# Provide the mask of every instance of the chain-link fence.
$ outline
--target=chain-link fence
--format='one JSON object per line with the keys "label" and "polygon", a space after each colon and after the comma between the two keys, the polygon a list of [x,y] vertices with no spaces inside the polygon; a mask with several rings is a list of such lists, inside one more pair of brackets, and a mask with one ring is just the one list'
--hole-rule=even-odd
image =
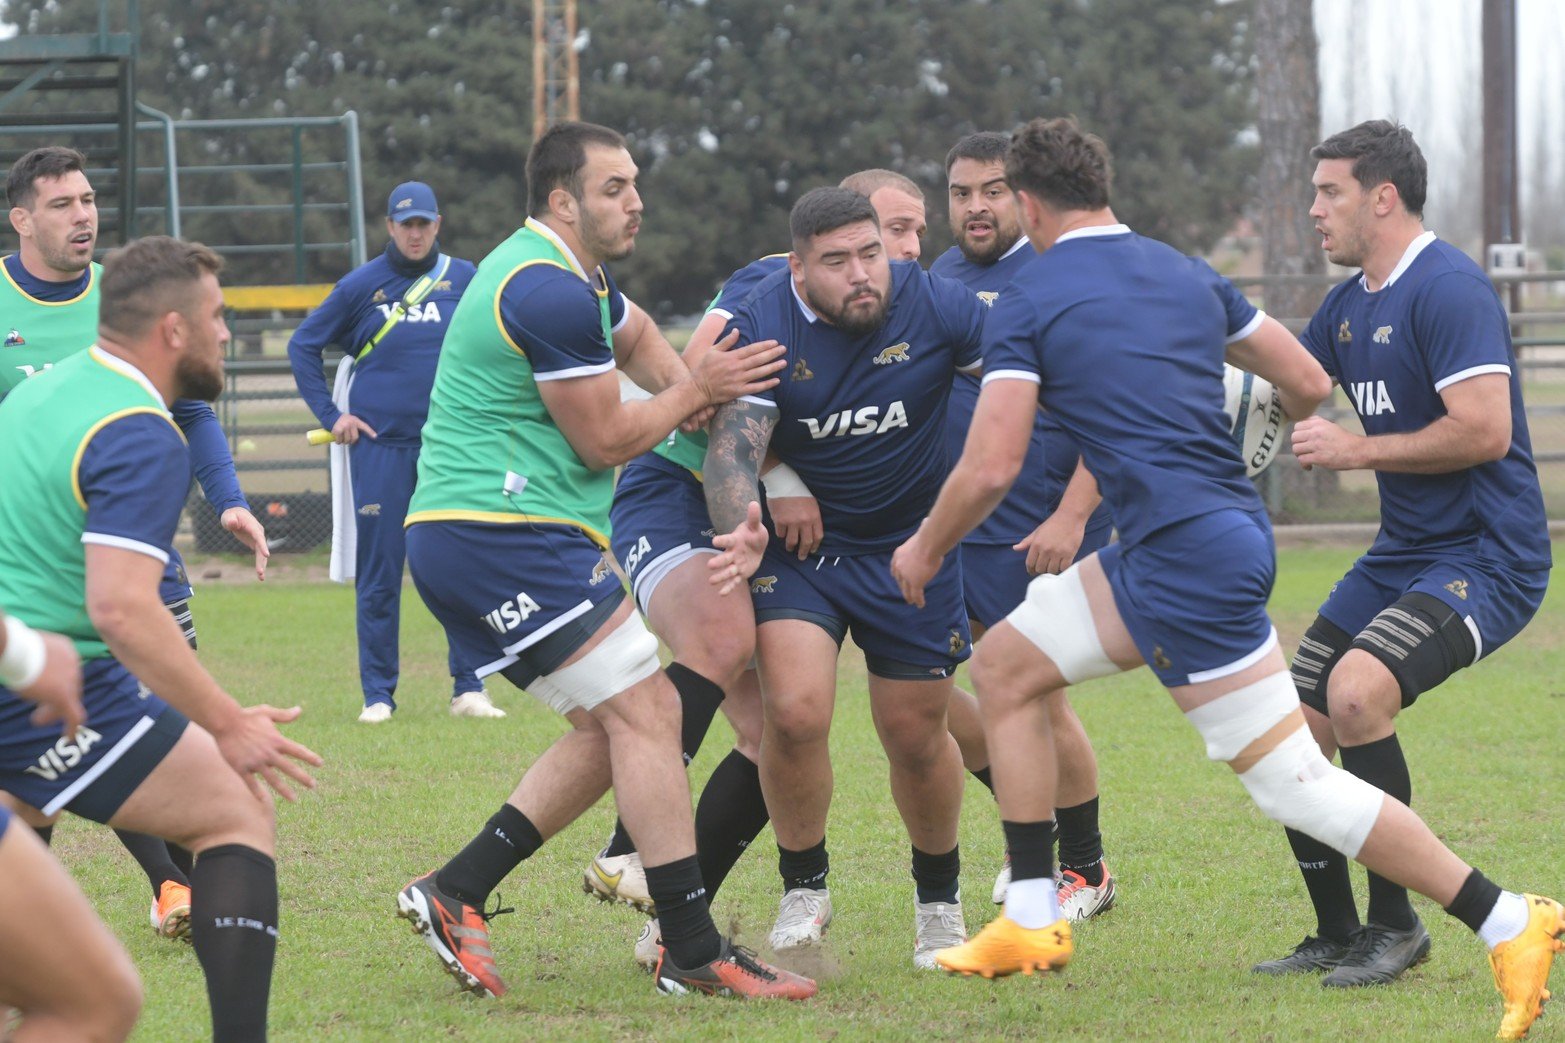
{"label": "chain-link fence", "polygon": [[[306,444],[305,433],[319,425],[298,395],[286,360],[286,342],[303,312],[273,312],[261,317],[234,317],[226,390],[216,409],[228,432],[241,484],[277,552],[303,552],[330,547],[331,524],[328,448]],[[1550,518],[1565,518],[1565,271],[1497,279],[1511,309],[1532,441]],[[1376,521],[1379,512],[1374,477],[1371,472],[1302,471],[1284,449],[1276,463],[1257,480],[1276,521],[1302,525]],[[188,532],[197,553],[237,553],[241,549],[221,527],[197,489],[186,513]],[[1357,431],[1356,417],[1340,389],[1323,414]],[[1283,280],[1239,280],[1246,291],[1264,307],[1266,290]],[[1302,328],[1303,318],[1281,316],[1294,330]],[[1311,280],[1322,294],[1332,279]],[[328,354],[327,367],[335,366],[335,356]]]}

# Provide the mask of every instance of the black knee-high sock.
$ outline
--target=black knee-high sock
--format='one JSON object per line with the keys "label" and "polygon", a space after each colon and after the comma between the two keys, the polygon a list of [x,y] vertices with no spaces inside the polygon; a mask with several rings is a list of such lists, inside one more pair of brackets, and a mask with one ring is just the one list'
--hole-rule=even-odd
{"label": "black knee-high sock", "polygon": [[188,878],[192,871],[194,858],[191,851],[169,840],[166,844],[169,859]]}
{"label": "black knee-high sock", "polygon": [[204,850],[193,870],[191,919],[194,946],[206,980],[215,1043],[263,1043],[267,1035],[267,1013],[278,929],[278,895],[275,862],[250,846],[230,844]]}
{"label": "black knee-high sock", "polygon": [[973,770],[969,773],[978,781],[992,794],[994,793],[994,784],[992,778],[991,767],[987,765],[985,767]]}
{"label": "black knee-high sock", "polygon": [[169,845],[160,838],[144,834],[115,829],[115,833],[124,847],[135,859],[147,876],[155,899],[164,881],[171,881],[189,887],[189,878],[171,859]]}
{"label": "black knee-high sock", "polygon": [[[1411,797],[1411,783],[1409,769],[1397,736],[1394,732],[1385,738],[1361,745],[1340,748],[1342,766],[1345,770],[1382,790],[1395,799],[1410,805]],[[1368,873],[1367,921],[1400,930],[1411,929],[1416,920],[1406,889],[1373,873]]]}
{"label": "black knee-high sock", "polygon": [[709,904],[740,857],[770,820],[760,783],[758,766],[735,749],[714,770],[701,794],[695,813],[695,833],[701,876],[706,885]]}
{"label": "black knee-high sock", "polygon": [[[679,693],[682,711],[681,740],[684,761],[687,766],[695,757],[725,696],[721,686],[676,661],[670,664],[664,671]],[[617,819],[609,842],[603,853],[606,856],[622,856],[637,849],[622,821]]]}
{"label": "black knee-high sock", "polygon": [[519,864],[542,846],[542,835],[524,813],[509,804],[503,804],[474,838],[436,874],[435,883],[441,891],[470,905],[482,907],[498,883]]}
{"label": "black knee-high sock", "polygon": [[662,941],[675,965],[690,970],[715,960],[721,949],[721,938],[710,916],[707,894],[702,883],[697,857],[693,855],[662,865],[645,867],[648,889],[658,911],[658,923]]}
{"label": "black knee-high sock", "polygon": [[1071,870],[1082,876],[1086,883],[1095,887],[1101,885],[1104,872],[1102,839],[1099,824],[1099,798],[1095,797],[1088,801],[1072,807],[1056,809],[1056,818],[1059,864],[1062,870]]}
{"label": "black knee-high sock", "polygon": [[959,847],[954,847],[946,853],[931,853],[912,847],[912,875],[915,881],[918,903],[954,903],[958,900],[960,865]]}
{"label": "black knee-high sock", "polygon": [[52,839],[52,835],[54,828],[54,823],[45,825],[32,827],[39,838],[45,846],[50,846]]}
{"label": "black knee-high sock", "polygon": [[1013,880],[1044,879],[1052,876],[1054,868],[1054,832],[1055,824],[1052,819],[1035,822],[1018,822],[1002,820],[1002,827],[1011,861]]}
{"label": "black knee-high sock", "polygon": [[825,889],[829,870],[829,856],[824,837],[820,842],[810,848],[799,850],[785,849],[779,843],[779,869],[785,891],[802,888],[813,889]]}
{"label": "black knee-high sock", "polygon": [[1299,867],[1317,918],[1317,936],[1347,945],[1353,932],[1360,925],[1352,890],[1347,857],[1315,839],[1293,829],[1285,829],[1288,842]]}

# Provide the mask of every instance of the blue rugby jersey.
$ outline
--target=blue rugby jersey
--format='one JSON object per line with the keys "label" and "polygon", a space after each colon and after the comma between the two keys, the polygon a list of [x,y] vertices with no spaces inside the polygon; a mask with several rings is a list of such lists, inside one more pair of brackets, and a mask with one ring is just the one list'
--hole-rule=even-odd
{"label": "blue rugby jersey", "polygon": [[751,262],[735,272],[727,279],[708,307],[707,312],[716,312],[731,319],[739,307],[767,277],[780,270],[788,269],[788,253],[778,253],[765,256]]}
{"label": "blue rugby jersey", "polygon": [[796,291],[790,271],[784,269],[763,280],[736,313],[729,327],[740,330],[740,344],[773,338],[788,348],[779,386],[751,399],[778,407],[780,416],[770,444],[779,458],[796,470],[819,502],[825,533],[819,553],[825,556],[858,554],[893,549],[912,533],[930,508],[948,469],[945,440],[945,413],[954,371],[981,365],[980,343],[987,308],[962,284],[926,274],[915,262],[892,262],[890,301],[884,323],[871,334],[851,336],[819,318]]}
{"label": "blue rugby jersey", "polygon": [[1263,316],[1206,263],[1117,225],[1067,232],[1050,250],[1028,262],[992,307],[984,337],[985,380],[1026,379],[1040,383],[1040,399],[1079,448],[1114,517],[1122,542],[1131,545],[1175,522],[1226,508],[1261,509],[1261,500],[1247,477],[1223,407],[1223,368],[1226,343],[1251,335]]}
{"label": "blue rugby jersey", "polygon": [[[441,346],[450,319],[476,269],[472,262],[453,257],[433,291],[407,311],[354,371],[349,410],[376,430],[379,442],[391,445],[419,445]],[[289,358],[301,396],[326,429],[331,429],[342,414],[333,401],[321,365],[322,352],[333,344],[356,358],[392,315],[393,310],[417,279],[434,271],[442,257],[437,247],[420,263],[409,262],[389,243],[385,253],[343,276],[324,302],[303,320],[288,343]]]}
{"label": "blue rugby jersey", "polygon": [[[1065,488],[1073,474],[1080,454],[1049,413],[1039,410],[1024,465],[1010,491],[992,513],[963,539],[964,544],[1012,546],[1028,535],[1057,508]],[[951,247],[930,266],[930,273],[955,279],[972,289],[986,305],[992,305],[1026,263],[1038,255],[1024,236],[996,261],[980,265],[967,259],[958,247]],[[980,393],[980,380],[972,374],[959,374],[954,381],[947,416],[948,445],[952,466],[960,458]],[[1100,505],[1088,522],[1088,528],[1106,519],[1107,506]]]}
{"label": "blue rugby jersey", "polygon": [[1439,392],[1461,380],[1487,373],[1505,373],[1509,377],[1512,442],[1503,459],[1444,474],[1378,473],[1382,528],[1371,550],[1378,553],[1460,547],[1525,568],[1548,567],[1552,561],[1547,524],[1505,311],[1488,278],[1468,256],[1427,232],[1413,241],[1384,287],[1368,292],[1361,273],[1332,289],[1300,338],[1329,374],[1344,387],[1368,435],[1418,431],[1447,414]]}

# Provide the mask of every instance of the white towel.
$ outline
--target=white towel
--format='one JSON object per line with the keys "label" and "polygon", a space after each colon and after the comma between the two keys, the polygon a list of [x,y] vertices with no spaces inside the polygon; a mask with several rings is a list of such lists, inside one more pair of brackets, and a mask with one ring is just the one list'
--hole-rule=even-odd
{"label": "white towel", "polygon": [[[329,570],[330,580],[341,583],[352,582],[356,576],[356,519],[347,446],[334,442],[329,445],[329,464],[333,526]],[[345,355],[338,363],[332,394],[333,402],[342,413],[350,412],[349,399],[354,363],[353,357]]]}

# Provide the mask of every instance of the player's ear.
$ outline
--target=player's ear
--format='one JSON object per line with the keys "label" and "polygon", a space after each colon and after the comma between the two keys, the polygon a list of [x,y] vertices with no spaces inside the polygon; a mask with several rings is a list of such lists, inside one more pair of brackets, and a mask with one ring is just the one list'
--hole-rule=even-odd
{"label": "player's ear", "polygon": [[571,221],[576,220],[577,201],[570,191],[563,187],[558,187],[550,191],[548,199],[550,210],[562,220]]}
{"label": "player's ear", "polygon": [[9,215],[10,223],[14,231],[20,236],[30,236],[31,229],[30,211],[23,207],[18,206],[10,208]]}
{"label": "player's ear", "polygon": [[803,270],[803,262],[797,252],[790,251],[788,255],[788,262],[790,270],[793,276],[797,278],[802,278]]}
{"label": "player's ear", "polygon": [[1395,185],[1390,182],[1383,182],[1375,188],[1374,211],[1379,216],[1384,216],[1393,212],[1400,200],[1400,195]]}

